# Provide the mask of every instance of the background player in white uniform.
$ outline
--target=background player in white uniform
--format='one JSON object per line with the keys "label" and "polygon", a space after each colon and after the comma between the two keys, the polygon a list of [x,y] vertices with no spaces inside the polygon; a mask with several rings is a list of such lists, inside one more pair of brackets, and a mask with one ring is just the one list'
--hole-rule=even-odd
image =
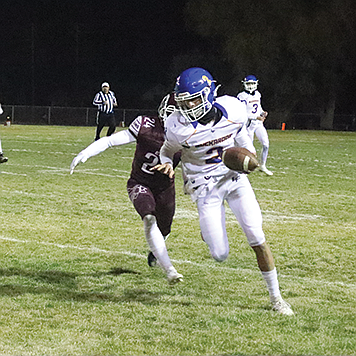
{"label": "background player in white uniform", "polygon": [[[175,209],[175,191],[174,180],[158,172],[153,172],[148,169],[159,163],[159,151],[164,141],[164,127],[163,123],[167,115],[176,109],[169,102],[170,95],[167,95],[162,101],[158,111],[160,117],[150,116],[138,116],[131,124],[128,129],[119,132],[110,136],[101,138],[90,145],[75,157],[71,165],[71,174],[80,162],[84,163],[87,159],[100,153],[110,147],[122,145],[137,141],[130,177],[127,183],[127,190],[130,198],[136,210],[143,220],[145,236],[151,251],[147,258],[150,267],[156,259],[166,273],[168,282],[172,284],[182,281],[183,276],[177,272],[170,260],[165,243],[165,238],[170,233]],[[180,154],[174,158],[178,165]]]}
{"label": "background player in white uniform", "polygon": [[[3,156],[3,153],[1,143],[1,137],[0,140],[0,163],[4,163],[8,161],[8,158]],[[3,112],[3,110],[0,103],[0,116]]]}
{"label": "background player in white uniform", "polygon": [[262,218],[261,211],[247,176],[228,169],[222,162],[221,155],[224,150],[235,145],[239,145],[248,149],[254,151],[253,145],[247,134],[245,125],[247,118],[245,106],[236,97],[226,96],[215,98],[216,90],[213,78],[209,72],[201,68],[188,68],[178,77],[175,88],[175,97],[179,110],[170,115],[166,121],[166,140],[161,150],[161,164],[153,168],[173,177],[173,156],[175,152],[182,150],[181,160],[185,178],[185,188],[197,205],[202,236],[203,240],[208,244],[212,257],[222,263],[229,255],[229,246],[225,223],[225,215],[224,200],[228,203],[247,237],[248,242],[256,254],[258,265],[267,284],[273,309],[280,313],[287,315],[294,314],[290,307],[281,297],[277,275],[272,254],[266,242],[262,226]]}
{"label": "background player in white uniform", "polygon": [[258,83],[258,79],[253,75],[247,75],[242,82],[244,87],[244,91],[240,92],[237,96],[238,99],[246,105],[247,115],[248,115],[247,130],[250,137],[253,143],[254,134],[262,144],[262,148],[260,160],[260,165],[259,169],[267,175],[274,175],[271,171],[266,168],[266,163],[268,154],[269,146],[269,141],[267,131],[264,126],[263,123],[266,118],[268,113],[262,109],[261,102],[261,94],[257,89]]}

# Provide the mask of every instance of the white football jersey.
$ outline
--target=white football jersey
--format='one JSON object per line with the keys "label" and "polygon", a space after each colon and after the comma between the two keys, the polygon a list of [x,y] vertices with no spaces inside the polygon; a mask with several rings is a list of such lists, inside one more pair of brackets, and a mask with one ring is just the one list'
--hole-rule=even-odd
{"label": "white football jersey", "polygon": [[237,96],[238,100],[245,104],[247,113],[247,116],[249,120],[257,120],[257,117],[262,115],[261,114],[265,111],[262,109],[261,102],[261,96],[260,92],[257,90],[253,93],[255,94],[250,94],[245,91],[240,92]]}
{"label": "white football jersey", "polygon": [[223,114],[222,118],[216,124],[212,121],[205,125],[195,122],[189,122],[177,111],[168,117],[166,121],[166,140],[161,150],[161,163],[172,163],[173,154],[178,151],[182,152],[181,160],[185,177],[193,183],[203,183],[206,176],[207,177],[224,175],[230,171],[223,163],[221,157],[223,150],[238,145],[246,148],[253,152],[254,148],[251,141],[248,137],[245,125],[247,118],[245,105],[234,97],[230,96],[223,96],[216,99],[214,106],[221,110]]}

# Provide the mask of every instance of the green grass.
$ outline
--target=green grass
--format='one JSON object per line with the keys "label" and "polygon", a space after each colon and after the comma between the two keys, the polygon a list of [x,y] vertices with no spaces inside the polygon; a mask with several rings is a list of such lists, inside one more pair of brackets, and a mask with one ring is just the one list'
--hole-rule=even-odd
{"label": "green grass", "polygon": [[176,267],[184,276],[184,283],[170,288],[161,269],[149,269],[146,262],[147,250],[141,221],[127,197],[126,187],[135,145],[112,148],[80,165],[73,175],[69,175],[69,166],[74,156],[91,142],[94,136],[94,128],[78,127],[13,126],[0,128],[3,149],[10,161],[0,166],[0,244],[0,354],[13,355],[319,355],[356,355],[356,283],[355,279],[356,229],[356,133],[312,131],[269,131],[271,146],[268,166],[275,174],[270,178],[257,171],[249,176],[261,206],[264,218],[264,229],[276,261],[282,293],[297,314],[293,317],[278,316],[270,310],[268,295],[257,266],[254,254],[230,212],[227,216],[227,225],[231,250],[228,260],[221,264],[214,262],[201,238],[195,205],[183,194],[181,176],[177,173],[177,211],[171,235],[167,243],[170,255]]}

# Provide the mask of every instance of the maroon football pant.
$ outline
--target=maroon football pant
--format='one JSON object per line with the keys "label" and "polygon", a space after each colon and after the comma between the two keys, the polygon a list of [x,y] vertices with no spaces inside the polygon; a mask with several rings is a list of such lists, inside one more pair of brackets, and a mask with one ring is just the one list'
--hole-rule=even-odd
{"label": "maroon football pant", "polygon": [[156,218],[158,226],[163,236],[167,236],[170,232],[174,214],[175,212],[175,189],[173,183],[167,188],[163,190],[159,189],[150,189],[149,187],[142,185],[133,179],[130,178],[127,184],[127,189],[129,197],[138,213],[142,219],[147,215],[154,215]]}

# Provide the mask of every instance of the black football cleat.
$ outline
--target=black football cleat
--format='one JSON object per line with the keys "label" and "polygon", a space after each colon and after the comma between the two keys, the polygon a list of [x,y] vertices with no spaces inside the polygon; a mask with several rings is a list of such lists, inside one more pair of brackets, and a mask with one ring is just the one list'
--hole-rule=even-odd
{"label": "black football cleat", "polygon": [[0,155],[0,163],[4,163],[8,161],[8,158],[3,156],[2,152]]}
{"label": "black football cleat", "polygon": [[155,267],[157,263],[157,260],[153,253],[150,251],[148,255],[147,261],[149,266],[151,267]]}

